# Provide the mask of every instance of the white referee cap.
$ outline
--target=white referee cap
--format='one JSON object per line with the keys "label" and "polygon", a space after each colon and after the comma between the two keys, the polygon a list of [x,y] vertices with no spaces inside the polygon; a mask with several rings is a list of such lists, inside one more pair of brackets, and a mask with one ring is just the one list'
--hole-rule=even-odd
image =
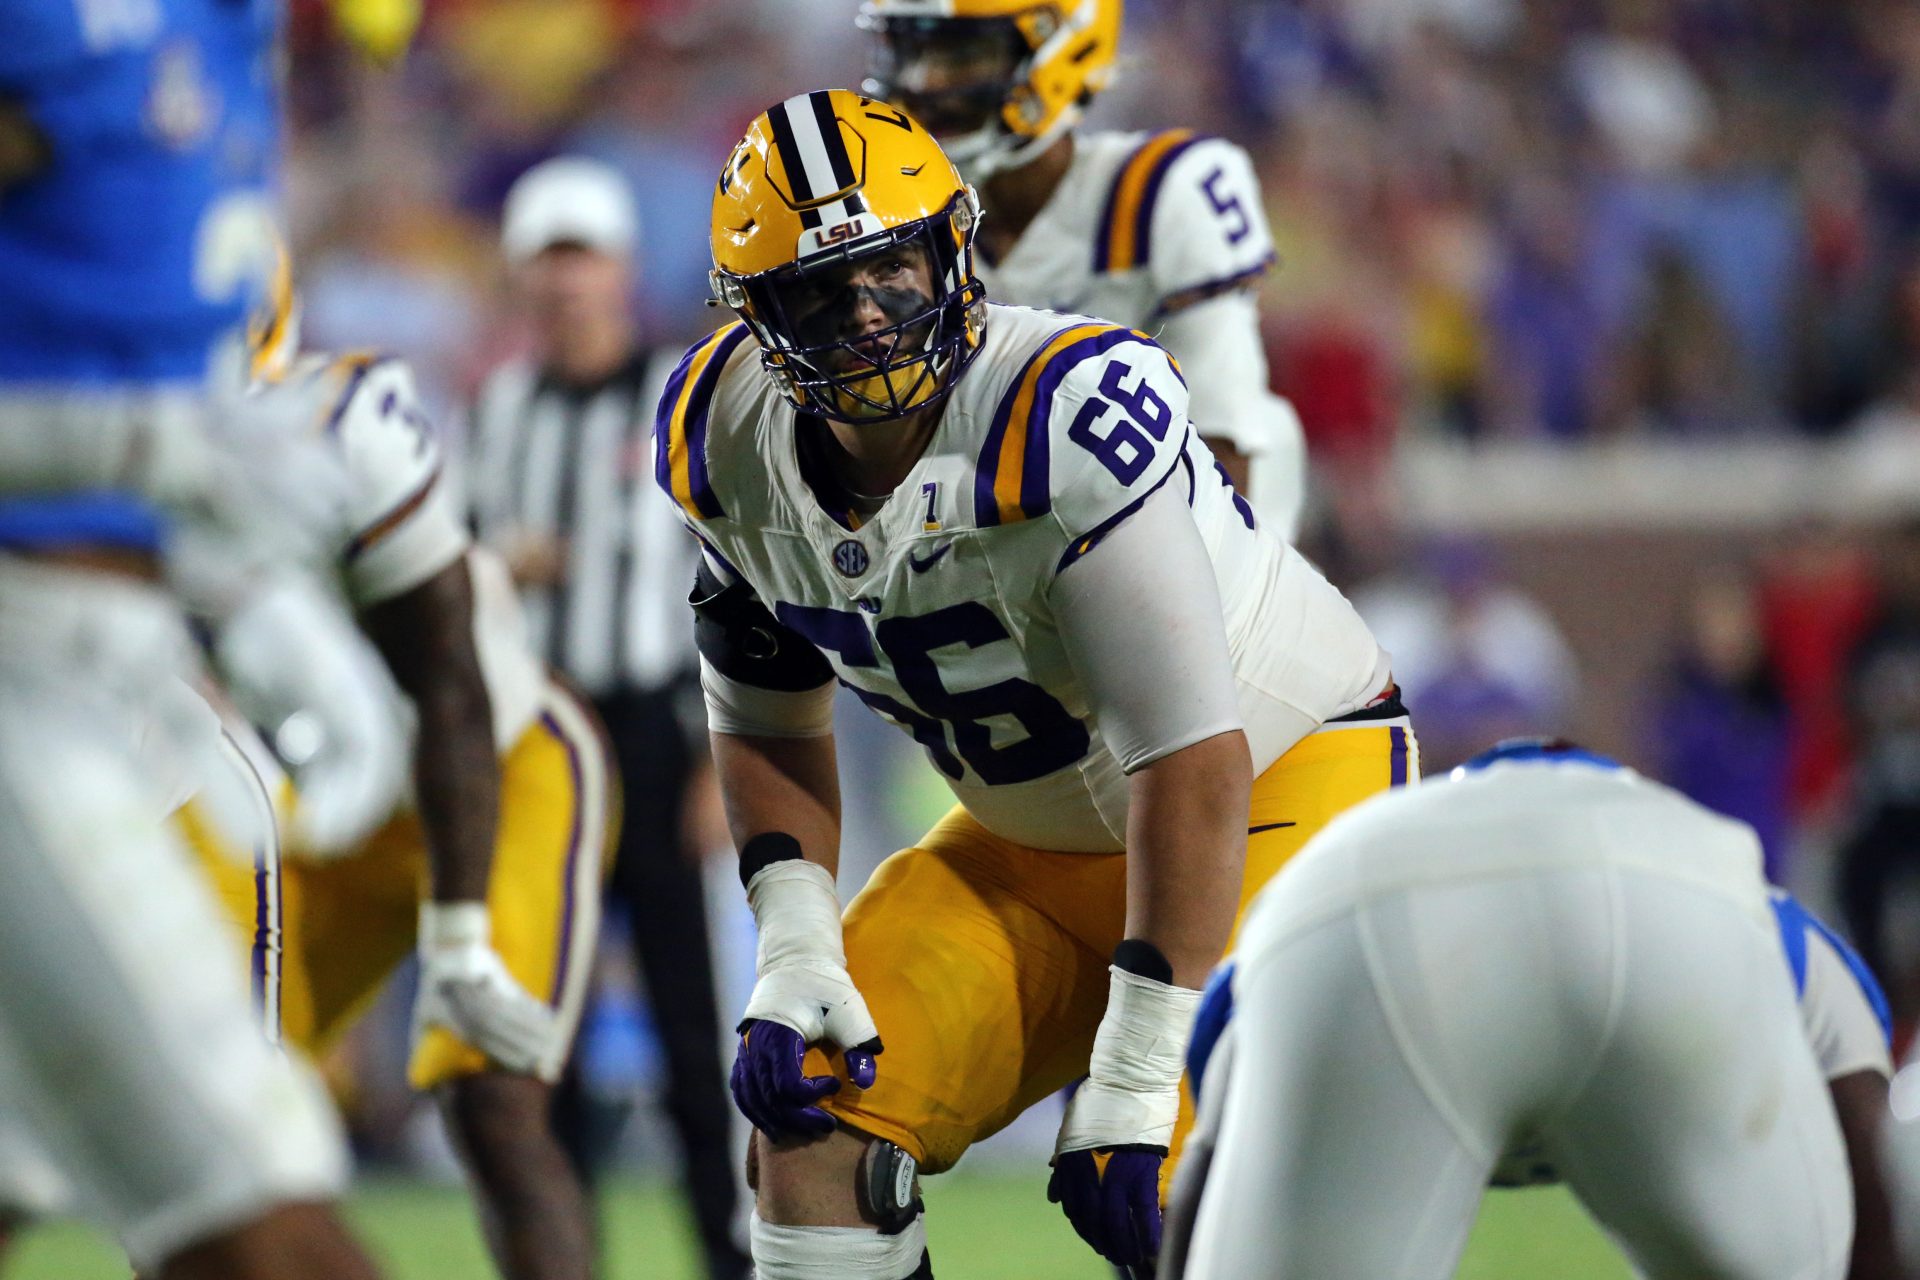
{"label": "white referee cap", "polygon": [[509,263],[519,265],[555,244],[576,243],[611,255],[630,256],[638,240],[638,221],[630,189],[621,172],[602,162],[578,156],[560,156],[535,165],[515,181],[506,198],[502,222],[502,250]]}

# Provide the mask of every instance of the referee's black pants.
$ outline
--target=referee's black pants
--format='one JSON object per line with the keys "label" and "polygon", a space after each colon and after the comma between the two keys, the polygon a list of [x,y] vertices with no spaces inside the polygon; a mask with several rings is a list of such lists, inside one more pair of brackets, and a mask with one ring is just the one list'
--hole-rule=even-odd
{"label": "referee's black pants", "polygon": [[[698,758],[675,714],[675,693],[663,691],[622,691],[592,701],[610,739],[623,790],[623,820],[608,890],[609,909],[629,913],[636,965],[645,984],[667,1071],[665,1109],[681,1140],[686,1184],[711,1277],[715,1280],[735,1280],[748,1274],[749,1261],[731,1235],[737,1208],[736,1173],[730,1140],[731,1103],[726,1089],[702,873],[696,859],[682,849],[680,835],[686,785]],[[617,1140],[627,1112],[586,1095],[575,1064],[562,1082],[556,1098],[556,1125],[583,1180],[591,1187]]]}

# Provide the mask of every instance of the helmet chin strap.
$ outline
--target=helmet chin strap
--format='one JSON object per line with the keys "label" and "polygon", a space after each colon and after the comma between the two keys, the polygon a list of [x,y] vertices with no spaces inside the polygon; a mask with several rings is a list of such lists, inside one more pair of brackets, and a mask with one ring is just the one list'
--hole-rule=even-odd
{"label": "helmet chin strap", "polygon": [[1022,140],[993,122],[959,138],[941,144],[965,181],[977,187],[996,174],[1021,167],[1035,159],[1078,123],[1083,111],[1079,107],[1072,107],[1062,112],[1052,125],[1035,138]]}

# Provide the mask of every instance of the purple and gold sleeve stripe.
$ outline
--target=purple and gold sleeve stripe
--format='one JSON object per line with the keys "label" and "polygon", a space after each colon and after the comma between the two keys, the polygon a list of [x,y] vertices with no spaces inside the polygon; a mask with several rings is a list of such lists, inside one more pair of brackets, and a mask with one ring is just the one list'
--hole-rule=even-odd
{"label": "purple and gold sleeve stripe", "polygon": [[690,518],[697,520],[725,515],[707,473],[706,442],[709,414],[721,374],[732,353],[749,334],[745,325],[737,322],[720,330],[691,349],[669,376],[657,411],[655,427],[656,481]]}
{"label": "purple and gold sleeve stripe", "polygon": [[1135,498],[1092,529],[1071,542],[1056,562],[1055,571],[1056,577],[1100,544],[1107,536],[1138,511],[1153,494],[1166,484],[1185,459],[1184,449],[1179,457],[1165,469],[1161,477]]}
{"label": "purple and gold sleeve stripe", "polygon": [[330,436],[338,436],[350,407],[357,396],[361,385],[372,369],[388,359],[370,351],[343,353],[323,368],[319,376],[332,376],[340,379],[340,389],[324,422],[324,433]]}
{"label": "purple and gold sleeve stripe", "polygon": [[1093,268],[1096,274],[1119,273],[1149,264],[1152,217],[1158,192],[1171,165],[1184,151],[1204,138],[1190,130],[1180,129],[1160,133],[1148,139],[1119,167],[1102,214],[1095,243]]}
{"label": "purple and gold sleeve stripe", "polygon": [[342,562],[350,564],[398,530],[423,506],[437,485],[441,472],[437,467],[421,485],[384,515],[350,539],[342,553]]}
{"label": "purple and gold sleeve stripe", "polygon": [[1242,270],[1182,289],[1160,300],[1149,317],[1149,324],[1216,297],[1248,288],[1270,273],[1279,260],[1276,252],[1270,250],[1255,264]]}
{"label": "purple and gold sleeve stripe", "polygon": [[975,516],[978,527],[1018,522],[1042,515],[1051,509],[1048,434],[1053,397],[1061,381],[1080,363],[1125,342],[1152,343],[1144,334],[1102,323],[1072,326],[1053,335],[1025,365],[999,404],[981,452],[975,474]]}

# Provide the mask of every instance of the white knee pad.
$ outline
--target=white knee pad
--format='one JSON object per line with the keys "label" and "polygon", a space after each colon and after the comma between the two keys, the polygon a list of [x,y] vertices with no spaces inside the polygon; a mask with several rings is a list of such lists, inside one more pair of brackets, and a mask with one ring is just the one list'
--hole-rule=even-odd
{"label": "white knee pad", "polygon": [[767,1223],[755,1212],[751,1222],[751,1252],[757,1280],[909,1280],[916,1272],[925,1250],[924,1218],[918,1217],[898,1234],[886,1235],[873,1228],[801,1227]]}

